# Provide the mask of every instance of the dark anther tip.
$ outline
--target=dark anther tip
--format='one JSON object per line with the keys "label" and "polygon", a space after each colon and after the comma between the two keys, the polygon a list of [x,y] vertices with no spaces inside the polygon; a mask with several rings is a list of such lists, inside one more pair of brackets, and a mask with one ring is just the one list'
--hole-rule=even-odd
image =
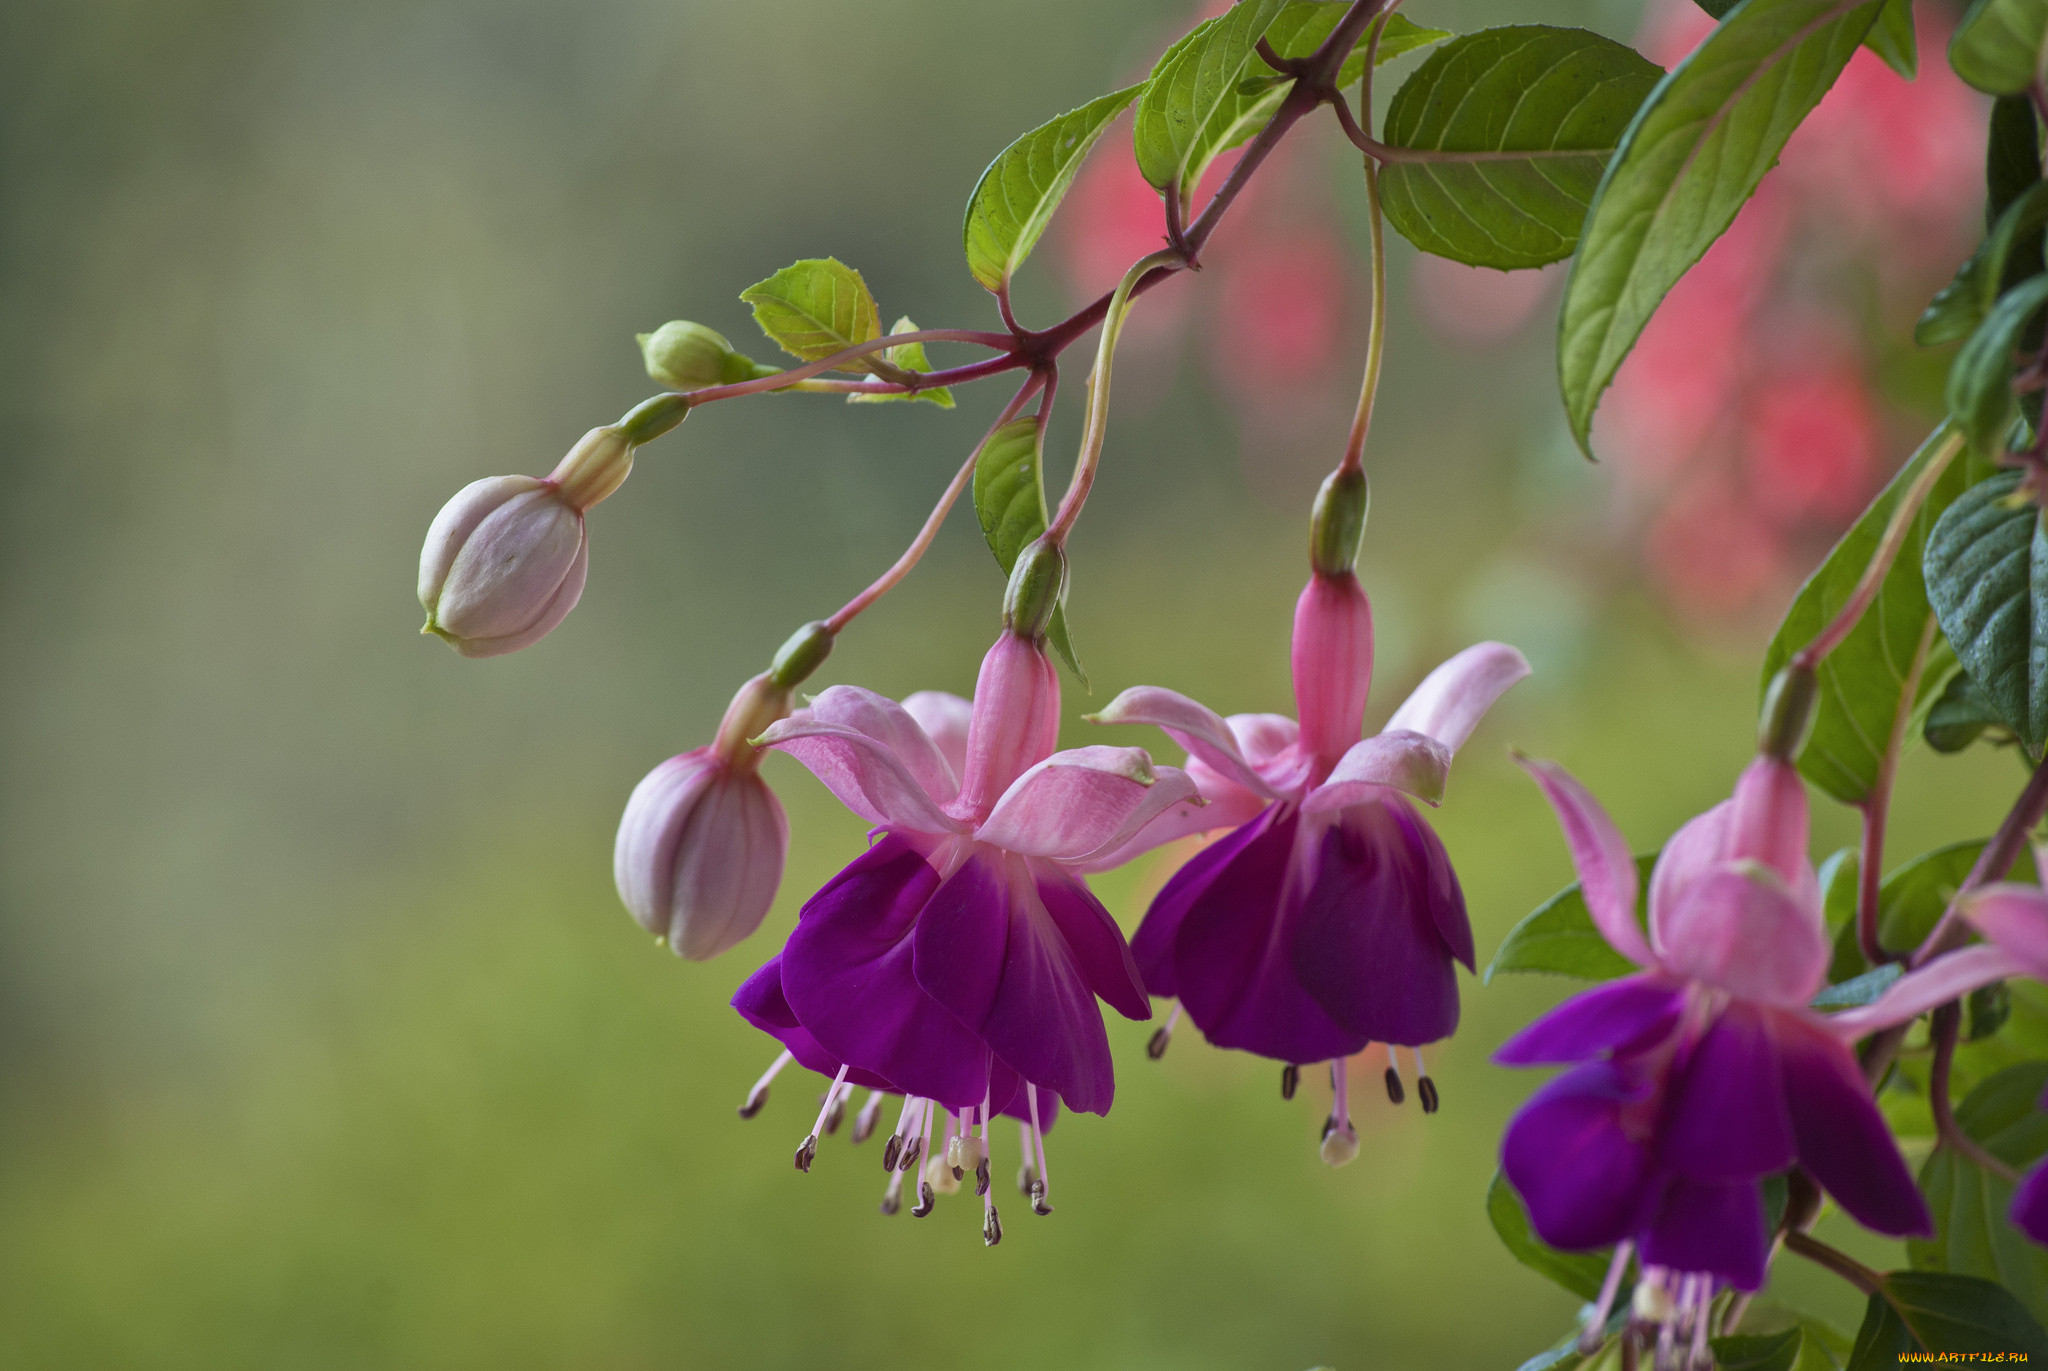
{"label": "dark anther tip", "polygon": [[896,1171],[902,1152],[902,1137],[893,1133],[884,1147],[882,1158],[884,1172]]}
{"label": "dark anther tip", "polygon": [[1045,1197],[1045,1186],[1042,1180],[1034,1179],[1031,1186],[1030,1198],[1032,1211],[1039,1216],[1047,1216],[1053,1212],[1053,1208],[1047,1201]]}
{"label": "dark anther tip", "polygon": [[901,1206],[900,1195],[894,1192],[886,1193],[879,1206],[879,1212],[885,1216],[893,1216],[898,1213]]}
{"label": "dark anther tip", "polygon": [[1146,1053],[1149,1058],[1156,1061],[1164,1057],[1170,1042],[1171,1035],[1169,1030],[1163,1027],[1151,1034],[1146,1047]]}
{"label": "dark anther tip", "polygon": [[989,1161],[985,1158],[977,1164],[976,1170],[977,1186],[976,1192],[977,1196],[986,1196],[991,1186],[991,1167]]}
{"label": "dark anther tip", "polygon": [[1400,1076],[1397,1070],[1391,1066],[1385,1071],[1385,1082],[1387,1094],[1390,1102],[1396,1105],[1402,1104],[1405,1099],[1405,1090]]}
{"label": "dark anther tip", "polygon": [[804,1173],[809,1172],[815,1158],[817,1141],[816,1134],[807,1136],[794,1155],[795,1168]]}
{"label": "dark anther tip", "polygon": [[1284,1100],[1291,1100],[1294,1096],[1298,1087],[1300,1074],[1298,1065],[1290,1063],[1284,1066],[1281,1076],[1281,1095]]}
{"label": "dark anther tip", "polygon": [[958,1166],[954,1166],[950,1168],[954,1179],[957,1181],[964,1178],[964,1169]]}
{"label": "dark anther tip", "polygon": [[1020,1167],[1017,1176],[1017,1184],[1020,1195],[1030,1196],[1034,1191],[1038,1183],[1034,1168],[1028,1164]]}
{"label": "dark anther tip", "polygon": [[922,1154],[924,1140],[920,1137],[911,1140],[898,1163],[898,1169],[907,1172],[914,1168]]}
{"label": "dark anther tip", "polygon": [[768,1088],[764,1086],[752,1091],[745,1100],[737,1109],[738,1117],[744,1120],[754,1118],[764,1106],[769,1094]]}
{"label": "dark anther tip", "polygon": [[929,1215],[935,1207],[935,1198],[933,1190],[929,1183],[919,1182],[919,1200],[917,1204],[911,1211],[913,1217],[921,1218]]}
{"label": "dark anther tip", "polygon": [[992,1247],[998,1244],[1002,1238],[1002,1229],[998,1212],[991,1206],[988,1211],[984,1227],[984,1238],[985,1246]]}
{"label": "dark anther tip", "polygon": [[845,1116],[845,1102],[843,1097],[834,1101],[825,1118],[824,1127],[824,1133],[829,1136],[835,1134],[843,1123]]}
{"label": "dark anther tip", "polygon": [[1418,1091],[1423,1111],[1427,1114],[1432,1114],[1438,1111],[1440,1101],[1436,1085],[1432,1079],[1426,1075],[1421,1077],[1418,1083]]}
{"label": "dark anther tip", "polygon": [[850,1142],[855,1145],[863,1144],[874,1134],[876,1124],[874,1116],[864,1111],[856,1116],[855,1123],[850,1136]]}

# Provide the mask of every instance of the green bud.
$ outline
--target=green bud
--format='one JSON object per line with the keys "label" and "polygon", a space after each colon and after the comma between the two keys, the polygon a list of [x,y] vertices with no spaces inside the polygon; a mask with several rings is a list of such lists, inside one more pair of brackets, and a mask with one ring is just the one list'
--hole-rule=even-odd
{"label": "green bud", "polygon": [[763,366],[733,349],[728,340],[714,329],[688,321],[670,321],[652,333],[636,335],[649,376],[659,384],[680,391],[741,382],[776,374],[776,368]]}
{"label": "green bud", "polygon": [[1031,638],[1043,638],[1063,595],[1067,566],[1063,548],[1041,535],[1022,551],[1013,565],[1004,600],[1003,618],[1006,629]]}
{"label": "green bud", "polygon": [[1817,675],[1813,669],[1793,664],[1784,668],[1775,676],[1766,692],[1759,724],[1759,751],[1764,755],[1786,761],[1794,760],[1803,747],[1813,720],[1818,692]]}
{"label": "green bud", "polygon": [[675,394],[662,394],[639,403],[622,418],[617,426],[632,446],[640,446],[669,431],[681,423],[691,408],[691,403],[686,396]]}
{"label": "green bud", "polygon": [[1337,575],[1350,572],[1358,554],[1369,509],[1369,489],[1363,470],[1341,468],[1326,478],[1319,490],[1312,508],[1310,531],[1310,553],[1313,570],[1324,575]]}
{"label": "green bud", "polygon": [[829,656],[834,646],[835,635],[823,621],[814,621],[804,625],[789,637],[775,655],[767,677],[773,685],[785,691],[794,687],[809,677]]}

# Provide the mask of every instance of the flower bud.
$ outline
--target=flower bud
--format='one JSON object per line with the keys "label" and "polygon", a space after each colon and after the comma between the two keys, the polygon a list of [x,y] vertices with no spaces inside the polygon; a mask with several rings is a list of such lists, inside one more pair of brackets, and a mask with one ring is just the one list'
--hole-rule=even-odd
{"label": "flower bud", "polygon": [[769,674],[775,684],[786,689],[795,687],[810,676],[832,652],[836,634],[822,621],[813,621],[802,626],[783,644],[774,657]]}
{"label": "flower bud", "polygon": [[649,377],[672,390],[685,391],[748,380],[774,372],[734,350],[727,339],[715,330],[693,322],[676,320],[666,323],[652,333],[637,335]]}
{"label": "flower bud", "polygon": [[748,743],[774,723],[790,715],[791,688],[778,682],[772,672],[759,674],[745,682],[729,703],[711,749],[723,761],[739,769],[750,770],[759,764],[759,752]]}
{"label": "flower bud", "polygon": [[1041,536],[1022,550],[1012,567],[1003,605],[1004,626],[1012,632],[1031,639],[1043,639],[1063,593],[1068,564],[1063,549]]}
{"label": "flower bud", "polygon": [[1312,510],[1310,529],[1310,551],[1312,568],[1321,575],[1334,576],[1350,572],[1357,558],[1369,509],[1369,491],[1364,471],[1355,468],[1348,470],[1340,468],[1327,477],[1318,492]]}
{"label": "flower bud", "polygon": [[1817,673],[1814,669],[1794,663],[1780,670],[1768,685],[1759,720],[1759,752],[1766,756],[1786,760],[1795,759],[1803,748],[1813,722],[1818,693]]}
{"label": "flower bud", "polygon": [[788,832],[784,812],[767,784],[753,770],[731,767],[708,746],[670,759],[653,770],[633,791],[621,821],[615,848],[614,877],[622,901],[642,927],[666,939],[678,956],[703,961],[738,943],[757,928],[771,905],[782,875]]}
{"label": "flower bud", "polygon": [[635,443],[620,424],[591,429],[564,457],[548,478],[558,489],[561,499],[580,513],[588,510],[615,492],[630,473]]}
{"label": "flower bud", "polygon": [[440,636],[466,657],[487,657],[512,652],[539,640],[559,624],[581,596],[587,572],[587,546],[582,511],[564,497],[556,483],[523,476],[502,476],[477,481],[464,488],[440,511],[430,527],[421,555],[418,590],[427,618],[424,630]]}

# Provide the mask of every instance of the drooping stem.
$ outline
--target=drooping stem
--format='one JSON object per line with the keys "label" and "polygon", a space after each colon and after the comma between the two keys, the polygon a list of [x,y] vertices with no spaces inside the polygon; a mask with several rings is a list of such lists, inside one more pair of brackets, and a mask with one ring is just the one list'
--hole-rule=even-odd
{"label": "drooping stem", "polygon": [[1937,621],[1930,612],[1904,681],[1887,744],[1871,789],[1859,806],[1862,820],[1856,922],[1858,945],[1867,963],[1875,967],[1900,957],[1884,950],[1878,937],[1884,843],[1889,805],[1900,758],[1915,709],[1920,682],[1937,633]]}
{"label": "drooping stem", "polygon": [[1370,243],[1372,296],[1370,309],[1366,364],[1359,398],[1339,469],[1346,472],[1359,470],[1380,380],[1386,329],[1386,282],[1384,231],[1378,168],[1367,158],[1364,169],[1369,204],[1368,229]]}
{"label": "drooping stem", "polygon": [[1866,1295],[1877,1294],[1882,1290],[1882,1275],[1835,1248],[1803,1232],[1793,1231],[1785,1234],[1785,1246],[1790,1250],[1841,1276]]}
{"label": "drooping stem", "polygon": [[1841,609],[1813,640],[1791,656],[1790,665],[1812,671],[1855,627],[1874,600],[1929,492],[1965,443],[1961,432],[1952,432],[1940,442],[1917,477],[1900,496],[1869,563]]}
{"label": "drooping stem", "polygon": [[1989,1173],[2016,1184],[2020,1178],[2017,1170],[1990,1153],[1960,1128],[1954,1117],[1950,1092],[1951,1071],[1960,1028],[1961,1012],[1958,1004],[1952,1002],[1934,1011],[1931,1027],[1931,1038],[1934,1050],[1929,1080],[1929,1097],[1939,1145],[1947,1147]]}
{"label": "drooping stem", "polygon": [[958,497],[972,479],[980,452],[994,433],[1013,420],[1042,385],[1043,376],[1035,372],[998,416],[981,444],[977,445],[952,479],[915,538],[889,570],[825,622],[826,630],[836,635],[861,612],[900,582],[916,565],[930,545]]}
{"label": "drooping stem", "polygon": [[1128,314],[1136,284],[1159,265],[1182,261],[1180,250],[1168,247],[1138,260],[1127,272],[1115,290],[1100,335],[1096,363],[1088,379],[1088,401],[1080,453],[1066,493],[1045,536],[1054,546],[1064,542],[1091,490],[1106,435],[1112,362],[1117,341]]}

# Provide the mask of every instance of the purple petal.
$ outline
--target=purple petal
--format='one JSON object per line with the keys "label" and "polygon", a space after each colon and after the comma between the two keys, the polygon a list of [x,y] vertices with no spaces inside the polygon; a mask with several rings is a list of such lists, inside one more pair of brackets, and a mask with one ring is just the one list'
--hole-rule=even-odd
{"label": "purple petal", "polygon": [[1299,1064],[1360,1052],[1369,1039],[1338,1024],[1300,982],[1292,953],[1298,930],[1311,852],[1296,853],[1296,841],[1304,822],[1292,806],[1275,805],[1251,829],[1253,836],[1234,851],[1190,902],[1174,940],[1173,979],[1186,1010],[1211,1043]]}
{"label": "purple petal", "polygon": [[913,772],[887,744],[851,727],[819,719],[809,710],[811,717],[795,716],[777,722],[762,733],[762,745],[787,752],[812,771],[842,803],[871,824],[927,834],[961,833],[967,826],[945,814]]}
{"label": "purple petal", "polygon": [[977,841],[1027,856],[1076,862],[1118,848],[1146,823],[1172,805],[1197,798],[1195,783],[1179,768],[1153,768],[1143,749],[1096,746],[1058,752],[1025,771],[1006,791],[974,835]]}
{"label": "purple petal", "polygon": [[1646,1091],[1611,1062],[1599,1061],[1577,1067],[1544,1085],[1510,1121],[1501,1145],[1502,1169],[1524,1201],[1537,1234],[1550,1245],[1571,1251],[1608,1246],[1636,1232],[1652,1174],[1648,1149],[1622,1127],[1619,1116],[1624,1107],[1640,1102]]}
{"label": "purple petal", "polygon": [[1178,996],[1173,968],[1174,945],[1189,908],[1240,850],[1256,839],[1263,830],[1257,822],[1250,822],[1196,852],[1178,868],[1154,898],[1130,945],[1150,996],[1168,998]]}
{"label": "purple petal", "polygon": [[1338,809],[1380,798],[1387,788],[1401,791],[1434,807],[1441,803],[1452,755],[1449,749],[1435,739],[1411,731],[1388,731],[1360,741],[1346,752],[1325,782],[1307,795],[1302,806],[1306,814]]}
{"label": "purple petal", "polygon": [[952,1108],[979,1105],[990,1089],[989,1049],[976,1035],[919,987],[913,968],[913,934],[921,911],[939,887],[938,875],[909,841],[892,833],[852,863],[806,904],[781,956],[783,990],[796,1017],[828,1053],[889,1078],[906,1091],[933,1097]]}
{"label": "purple petal", "polygon": [[1530,674],[1531,668],[1523,654],[1509,645],[1486,641],[1458,653],[1431,672],[1388,721],[1385,731],[1410,730],[1435,739],[1454,754],[1467,740],[1491,705],[1509,688]]}
{"label": "purple petal", "polygon": [[1541,786],[1560,821],[1592,920],[1610,946],[1639,965],[1650,966],[1654,960],[1636,917],[1637,867],[1627,842],[1604,809],[1580,783],[1557,764],[1519,757],[1520,764]]}
{"label": "purple petal", "polygon": [[1051,863],[1027,861],[1039,898],[1075,958],[1091,990],[1128,1019],[1145,1020],[1152,1016],[1144,983],[1119,926],[1087,886]]}
{"label": "purple petal", "polygon": [[2015,1192],[2009,1213],[2012,1222],[2033,1241],[2048,1246],[2048,1165],[2039,1165],[2024,1177]]}
{"label": "purple petal", "polygon": [[1663,926],[1695,879],[1727,859],[1728,824],[1733,803],[1724,801],[1685,823],[1665,844],[1652,871],[1649,900],[1650,939],[1654,951],[1661,957],[1669,945]]}
{"label": "purple petal", "polygon": [[1984,887],[1965,896],[1961,902],[1964,917],[1980,931],[2028,969],[2026,973],[2038,979],[2048,979],[2048,892],[2038,886],[2001,882]]}
{"label": "purple petal", "polygon": [[[1436,1042],[1454,1032],[1460,1011],[1453,959],[1460,950],[1470,960],[1470,935],[1461,893],[1446,861],[1433,860],[1441,846],[1405,800],[1391,798],[1351,807],[1321,835],[1316,865],[1292,945],[1292,966],[1300,982],[1337,1024],[1366,1040],[1408,1045]],[[1454,947],[1439,930],[1447,924],[1458,931],[1463,947]]]}
{"label": "purple petal", "polygon": [[1756,1179],[1715,1183],[1673,1178],[1665,1189],[1659,1209],[1643,1238],[1639,1257],[1644,1264],[1665,1266],[1678,1271],[1711,1273],[1744,1291],[1754,1291],[1763,1284],[1768,1242],[1760,1184]]}
{"label": "purple petal", "polygon": [[1571,998],[1515,1035],[1493,1054],[1494,1063],[1505,1066],[1528,1066],[1582,1061],[1606,1050],[1623,1051],[1633,1045],[1667,1036],[1676,1020],[1684,999],[1683,989],[1652,975],[1636,975],[1602,984]]}
{"label": "purple petal", "polygon": [[1923,1199],[1871,1095],[1867,1082],[1850,1049],[1805,1011],[1778,1011],[1769,1016],[1780,1059],[1800,1161],[1849,1215],[1868,1228],[1892,1236],[1933,1236],[1934,1229]]}
{"label": "purple petal", "polygon": [[[744,982],[730,1003],[751,1025],[780,1040],[800,1065],[827,1078],[835,1076],[843,1063],[824,1049],[801,1024],[789,1006],[782,990],[779,953]],[[848,1066],[847,1080],[858,1086],[900,1094],[896,1086],[875,1073]]]}
{"label": "purple petal", "polygon": [[1825,1022],[1832,1033],[1845,1042],[1909,1020],[1991,982],[2031,972],[2001,947],[1993,944],[1974,944],[1941,956],[1899,979],[1873,1003],[1828,1017]]}
{"label": "purple petal", "polygon": [[1113,1098],[1114,1078],[1107,1038],[1094,994],[1074,952],[1041,901],[1025,859],[977,844],[971,854],[934,894],[916,923],[915,964],[917,983],[1027,1080],[1051,1086],[1075,1110],[1106,1114]]}
{"label": "purple petal", "polygon": [[1275,795],[1242,754],[1228,723],[1205,706],[1179,693],[1158,687],[1140,686],[1124,690],[1100,712],[1087,717],[1098,724],[1152,724],[1161,728],[1190,754],[1222,777],[1270,800]]}
{"label": "purple petal", "polygon": [[1825,982],[1831,952],[1817,899],[1810,904],[1797,899],[1774,869],[1754,860],[1740,859],[1716,867],[1691,882],[1663,922],[1662,962],[1676,973],[1706,982],[1744,998],[1785,1007],[1804,1006]]}
{"label": "purple petal", "polygon": [[1751,1178],[1786,1168],[1794,1159],[1796,1148],[1783,1078],[1773,1037],[1759,1009],[1736,1000],[1718,1016],[1678,1069],[1660,1131],[1659,1168],[1688,1179],[1721,1182]]}

